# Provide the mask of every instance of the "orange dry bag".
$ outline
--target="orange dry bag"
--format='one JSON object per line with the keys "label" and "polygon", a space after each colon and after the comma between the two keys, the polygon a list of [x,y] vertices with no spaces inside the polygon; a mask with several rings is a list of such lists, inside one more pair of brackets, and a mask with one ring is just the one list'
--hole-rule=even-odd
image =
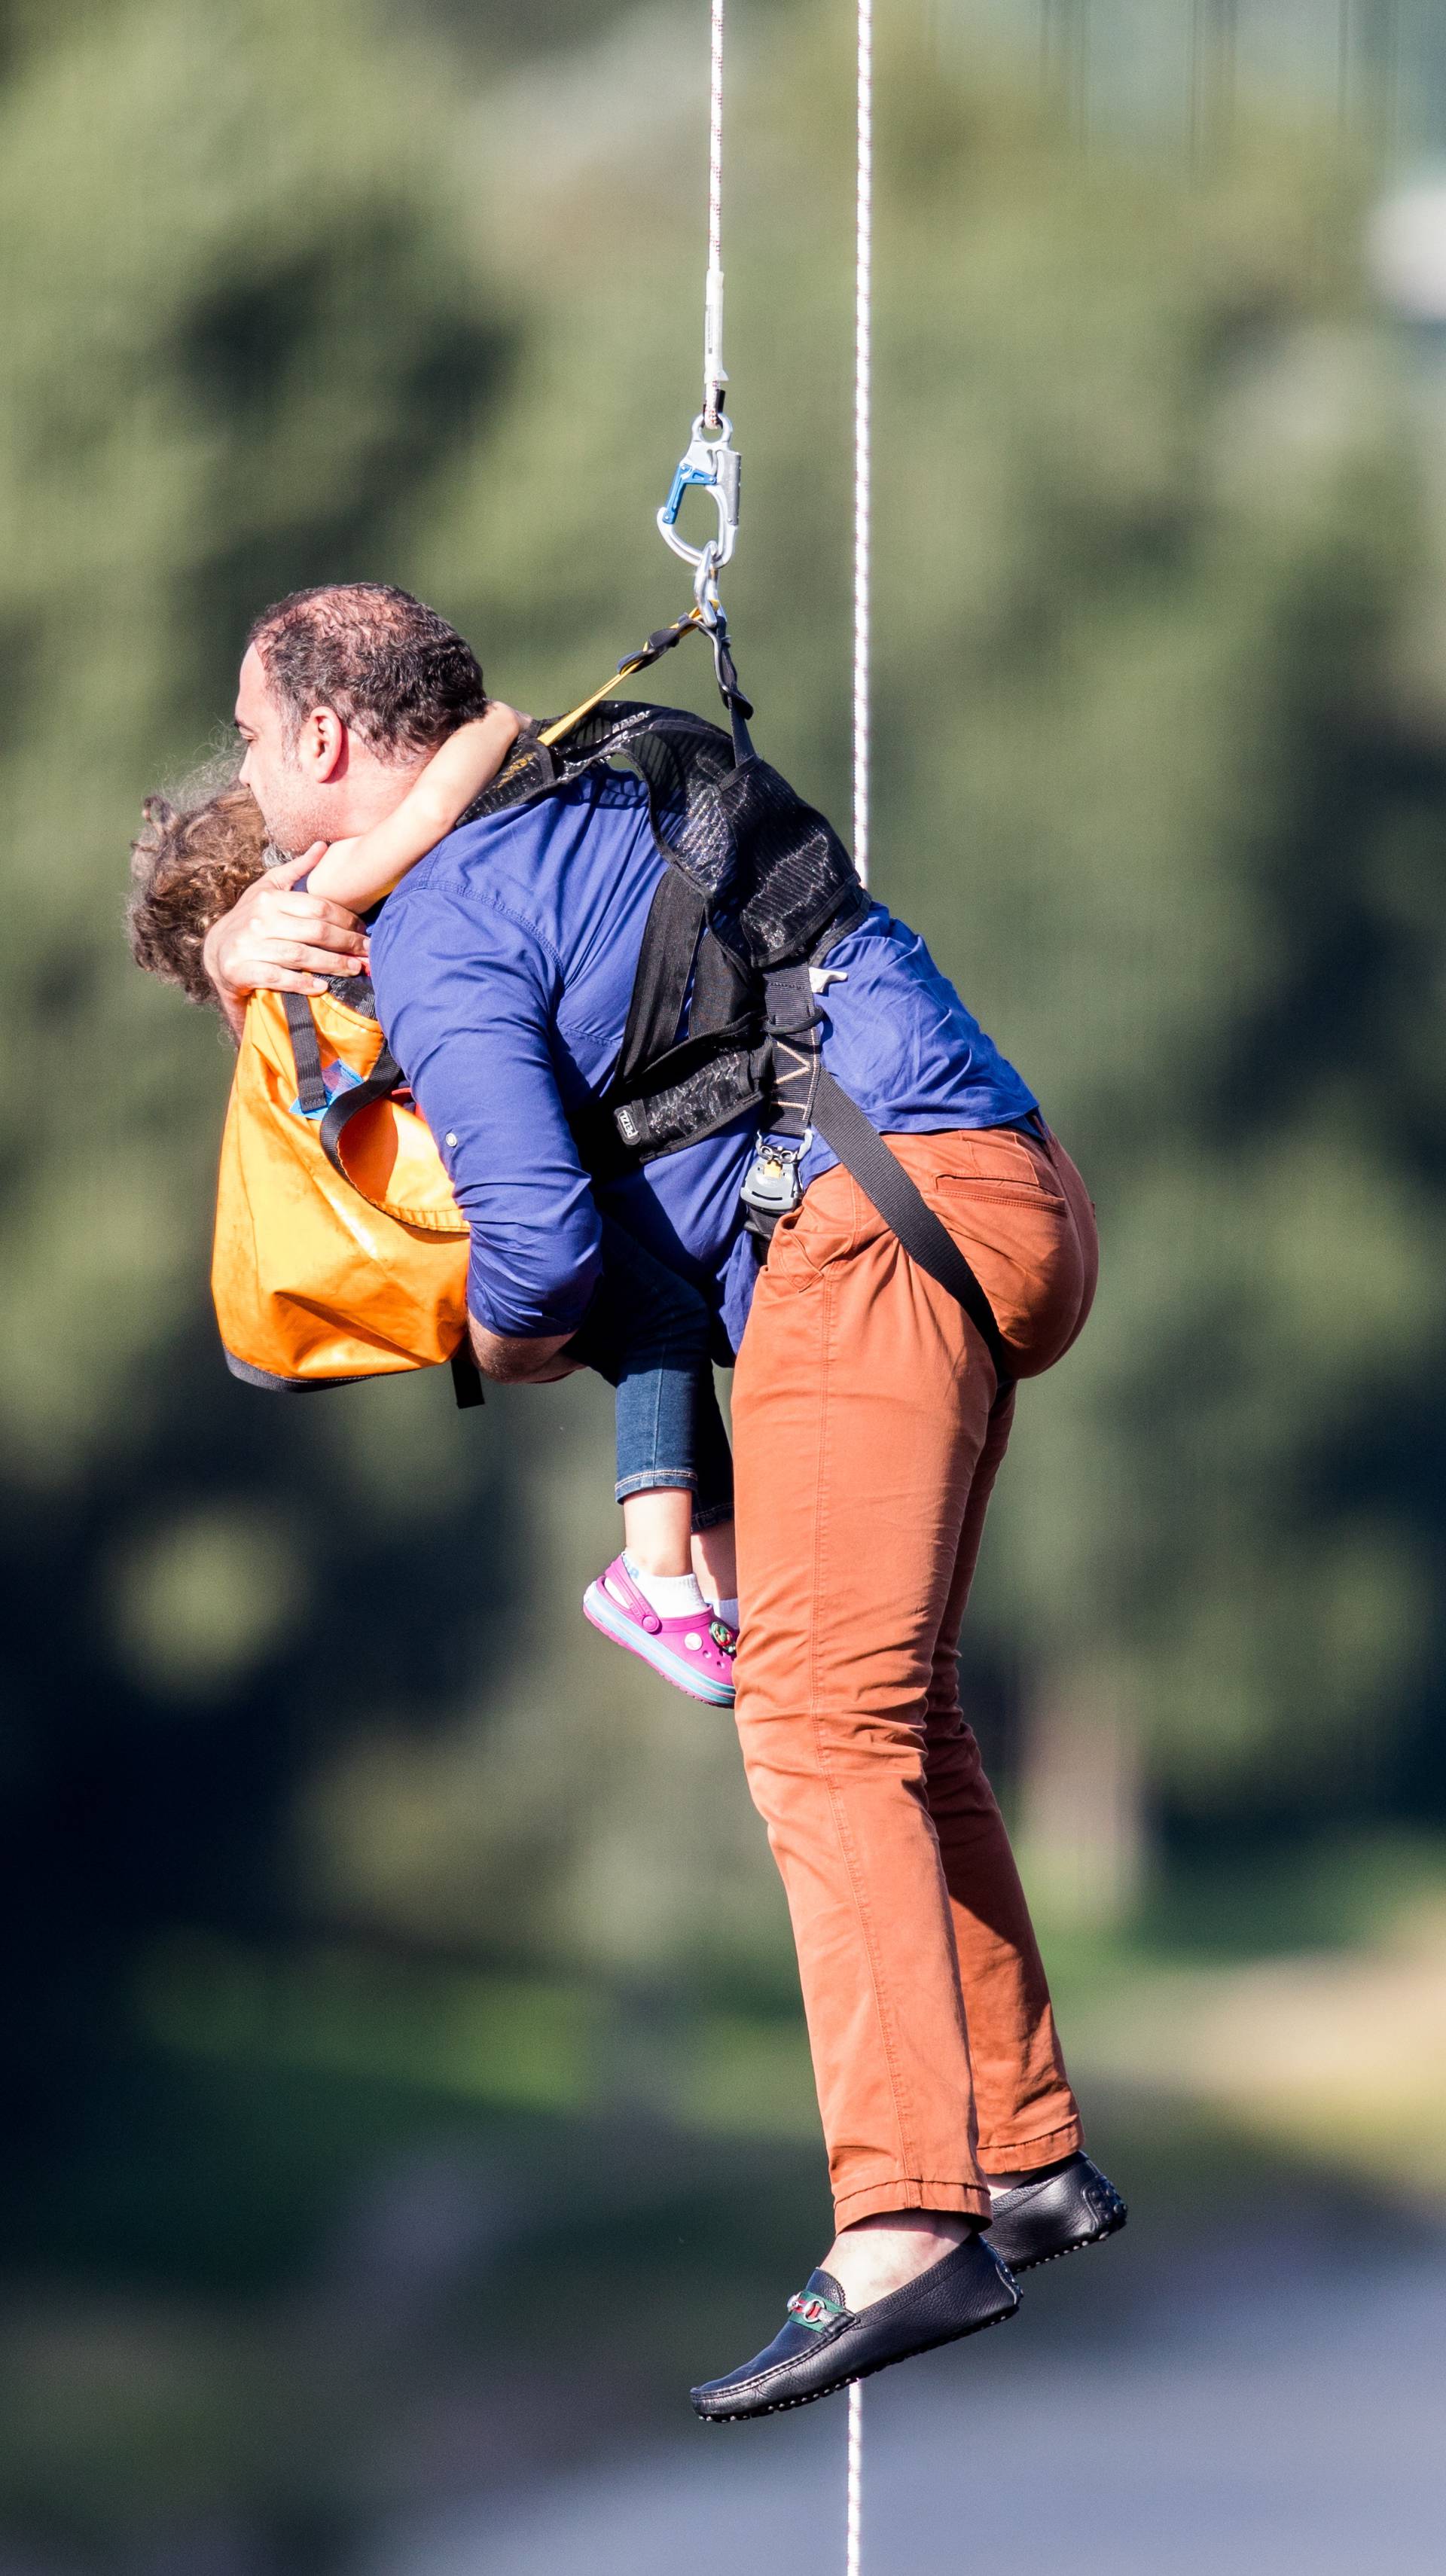
{"label": "orange dry bag", "polygon": [[429,1131],[413,1107],[376,1021],[334,997],[258,992],[249,999],[223,1139],[212,1272],[213,1296],[225,1355],[232,1372],[249,1384],[280,1391],[318,1390],[452,1360],[459,1403],[482,1400],[467,1341],[468,1229]]}

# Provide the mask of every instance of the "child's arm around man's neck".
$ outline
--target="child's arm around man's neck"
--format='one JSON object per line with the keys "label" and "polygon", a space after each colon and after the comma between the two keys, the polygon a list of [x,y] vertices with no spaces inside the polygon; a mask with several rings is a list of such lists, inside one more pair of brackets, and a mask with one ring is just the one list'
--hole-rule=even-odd
{"label": "child's arm around man's neck", "polygon": [[332,843],[308,871],[309,890],[343,904],[360,915],[378,902],[457,825],[467,808],[496,775],[518,734],[520,719],[514,709],[494,700],[483,716],[466,724],[443,742],[391,815],[366,833]]}

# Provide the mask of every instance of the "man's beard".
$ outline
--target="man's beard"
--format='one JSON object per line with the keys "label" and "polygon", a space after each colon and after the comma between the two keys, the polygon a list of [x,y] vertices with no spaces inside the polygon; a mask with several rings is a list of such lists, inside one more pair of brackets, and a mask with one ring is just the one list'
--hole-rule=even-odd
{"label": "man's beard", "polygon": [[313,810],[309,813],[305,805],[269,800],[262,808],[262,817],[267,833],[267,864],[275,865],[299,856],[319,840],[327,840],[330,836],[323,819]]}

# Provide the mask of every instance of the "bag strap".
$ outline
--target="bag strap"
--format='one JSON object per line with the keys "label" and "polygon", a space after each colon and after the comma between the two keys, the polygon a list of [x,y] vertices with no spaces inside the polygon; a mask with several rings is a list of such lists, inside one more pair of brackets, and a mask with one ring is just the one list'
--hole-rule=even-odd
{"label": "bag strap", "polygon": [[993,1362],[1001,1397],[1012,1383],[1006,1351],[992,1308],[972,1266],[882,1135],[826,1069],[820,1075],[814,1106],[814,1125],[914,1261],[954,1296],[978,1331]]}
{"label": "bag strap", "polygon": [[994,1313],[972,1266],[878,1129],[823,1065],[817,1011],[807,965],[773,971],[766,979],[769,1032],[785,1070],[779,1088],[786,1108],[823,1138],[901,1243],[906,1253],[956,1299],[982,1338],[995,1370],[998,1402],[1013,1384],[1005,1347]]}
{"label": "bag strap", "polygon": [[384,1041],[370,1076],[330,1102],[321,1121],[319,1132],[322,1148],[328,1160],[341,1177],[349,1179],[340,1154],[341,1139],[350,1121],[364,1109],[391,1096],[403,1080],[401,1070]]}
{"label": "bag strap", "polygon": [[319,1041],[314,1017],[308,999],[299,992],[285,991],[282,997],[292,1048],[297,1080],[298,1103],[304,1115],[313,1116],[327,1109],[328,1095],[322,1071]]}
{"label": "bag strap", "polygon": [[484,1406],[485,1398],[481,1375],[465,1338],[451,1356],[450,1366],[457,1409],[464,1410]]}
{"label": "bag strap", "polygon": [[[403,1077],[384,1040],[370,1077],[328,1104],[315,1019],[306,996],[288,990],[283,999],[295,1064],[300,1108],[309,1117],[322,1110],[320,1141],[330,1163],[342,1178],[351,1181],[340,1158],[340,1140],[349,1121],[361,1109],[392,1094]],[[457,1409],[472,1409],[485,1403],[481,1376],[465,1339],[451,1356],[450,1365]],[[239,1374],[241,1366],[227,1355],[229,1365]],[[340,1379],[326,1383],[338,1384],[360,1382]]]}
{"label": "bag strap", "polygon": [[323,1076],[318,1033],[310,1004],[304,995],[288,991],[283,996],[296,1071],[299,1107],[308,1118],[322,1112],[319,1134],[325,1156],[341,1177],[348,1178],[338,1150],[346,1126],[360,1110],[390,1096],[402,1080],[401,1071],[384,1040],[370,1076],[331,1101]]}

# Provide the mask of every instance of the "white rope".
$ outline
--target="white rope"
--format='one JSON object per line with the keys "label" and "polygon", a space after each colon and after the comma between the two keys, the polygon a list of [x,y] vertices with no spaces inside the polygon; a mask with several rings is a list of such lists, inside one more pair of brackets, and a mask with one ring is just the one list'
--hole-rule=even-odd
{"label": "white rope", "polygon": [[710,432],[718,427],[727,375],[723,360],[724,282],[722,262],[722,196],[725,0],[711,0],[710,118],[709,139],[708,262],[705,289],[704,378],[704,422]]}
{"label": "white rope", "polygon": [[[861,879],[867,884],[869,863],[871,424],[872,351],[873,0],[858,0],[855,339],[853,752],[853,837],[855,862]],[[848,2391],[847,2520],[846,2576],[862,2576],[863,2391],[856,2380]]]}
{"label": "white rope", "polygon": [[859,875],[867,884],[869,867],[870,723],[870,577],[872,313],[873,53],[873,0],[858,0],[855,346],[853,757],[853,847]]}
{"label": "white rope", "polygon": [[862,2509],[863,2390],[861,2382],[855,2381],[849,2385],[847,2501],[847,2576],[861,2576]]}

